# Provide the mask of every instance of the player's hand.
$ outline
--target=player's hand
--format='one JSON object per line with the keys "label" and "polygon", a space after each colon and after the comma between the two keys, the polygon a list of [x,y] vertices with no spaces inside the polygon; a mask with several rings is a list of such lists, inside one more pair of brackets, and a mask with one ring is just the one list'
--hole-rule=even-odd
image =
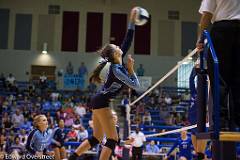
{"label": "player's hand", "polygon": [[204,43],[202,42],[201,42],[200,38],[199,38],[196,43],[196,48],[198,49],[198,53],[199,52],[203,51],[204,47]]}
{"label": "player's hand", "polygon": [[136,19],[137,15],[137,7],[136,7],[132,8],[132,9],[130,13],[130,17],[129,20],[130,22],[135,24]]}
{"label": "player's hand", "polygon": [[128,72],[131,74],[135,73],[134,72],[134,59],[130,56],[132,55],[128,55],[127,66]]}

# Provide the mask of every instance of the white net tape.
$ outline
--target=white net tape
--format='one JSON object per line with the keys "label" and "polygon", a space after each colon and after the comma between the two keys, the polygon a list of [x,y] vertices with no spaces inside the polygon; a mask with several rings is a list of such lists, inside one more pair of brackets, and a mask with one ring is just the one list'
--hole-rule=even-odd
{"label": "white net tape", "polygon": [[[130,104],[126,106],[126,115],[127,113],[126,117],[128,121],[128,124],[129,134],[131,131],[130,114],[130,107],[139,101],[146,95],[150,92],[160,84],[171,75],[187,60],[191,57],[197,53],[198,49],[196,48],[191,52],[185,57],[184,57],[182,61],[181,61],[175,66],[165,75],[156,83],[150,88],[146,91],[139,97],[134,101],[130,103]],[[194,125],[192,126],[188,126],[190,127],[196,128],[196,126]],[[169,133],[167,134],[170,134],[172,132],[170,131],[167,132],[171,132]],[[185,126],[184,128],[186,128]],[[191,129],[193,128],[189,128]],[[175,133],[174,131],[173,133]],[[148,136],[150,136],[149,134]]]}

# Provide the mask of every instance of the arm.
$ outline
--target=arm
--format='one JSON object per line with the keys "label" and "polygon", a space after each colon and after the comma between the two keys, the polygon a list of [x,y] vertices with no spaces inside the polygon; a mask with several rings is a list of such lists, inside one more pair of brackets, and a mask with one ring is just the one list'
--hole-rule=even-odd
{"label": "arm", "polygon": [[140,86],[139,80],[138,79],[135,73],[130,74],[130,76],[129,76],[124,73],[119,69],[118,65],[113,65],[113,73],[115,76],[116,77],[121,81],[127,85],[129,87],[134,89],[138,89]]}
{"label": "arm", "polygon": [[131,11],[129,21],[127,33],[121,45],[121,49],[123,52],[122,58],[123,57],[124,57],[129,49],[131,45],[135,29],[135,24],[136,12],[136,8],[133,8]]}
{"label": "arm", "polygon": [[172,148],[171,148],[167,154],[168,157],[172,152],[178,145],[178,139],[176,143],[175,141],[175,143]]}
{"label": "arm", "polygon": [[191,72],[189,80],[190,92],[191,96],[197,95],[196,94],[196,89],[194,80],[196,76],[197,75],[196,70],[194,67]]}
{"label": "arm", "polygon": [[135,29],[135,25],[133,23],[129,23],[127,33],[121,45],[121,49],[123,52],[122,57],[124,57],[129,49],[131,45]]}
{"label": "arm", "polygon": [[33,130],[28,137],[26,145],[26,150],[32,154],[34,155],[36,153],[36,149],[35,151],[34,148],[32,146],[34,139],[34,135],[36,131],[37,130]]}

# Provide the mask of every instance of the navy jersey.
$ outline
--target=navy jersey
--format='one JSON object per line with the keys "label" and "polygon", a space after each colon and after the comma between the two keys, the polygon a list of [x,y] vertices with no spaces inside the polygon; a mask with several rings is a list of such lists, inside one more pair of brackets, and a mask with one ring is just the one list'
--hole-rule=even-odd
{"label": "navy jersey", "polygon": [[196,113],[197,115],[196,99],[197,93],[195,83],[195,78],[197,74],[195,67],[192,70],[191,75],[190,73],[189,83],[190,91],[191,101],[190,99],[191,103],[188,113],[189,122],[193,125],[195,125],[197,122],[197,117]]}
{"label": "navy jersey", "polygon": [[179,157],[181,157],[181,156],[186,158],[187,160],[191,160],[192,158],[192,152],[193,148],[191,138],[189,137],[188,136],[186,140],[182,140],[181,138],[178,139],[174,145],[170,150],[167,155],[168,157],[172,151],[177,147],[179,148]]}
{"label": "navy jersey", "polygon": [[53,136],[52,143],[54,147],[60,147],[56,145],[56,141],[60,143],[62,148],[63,144],[64,146],[64,140],[66,135],[64,131],[64,129],[62,129],[58,127],[56,128],[55,128],[53,132]]}
{"label": "navy jersey", "polygon": [[34,154],[37,152],[43,152],[43,153],[47,152],[48,148],[51,143],[52,137],[52,133],[47,129],[46,131],[42,132],[40,130],[36,129],[34,130],[32,130],[29,135],[27,140],[26,149],[29,153]]}
{"label": "navy jersey", "polygon": [[[129,76],[128,72],[124,66],[125,65],[117,64],[111,64],[105,81],[104,84],[100,90],[91,99],[91,107],[94,109],[102,108],[104,107],[108,107],[109,103],[109,99],[111,99],[115,97],[120,91],[123,87],[125,85],[126,85],[131,88],[136,89],[140,86],[138,79],[135,73],[133,75]],[[125,56],[127,52],[130,47],[133,37],[134,31],[134,27],[130,26],[127,32],[127,34],[121,46],[121,49],[123,53],[122,56],[123,57]]]}

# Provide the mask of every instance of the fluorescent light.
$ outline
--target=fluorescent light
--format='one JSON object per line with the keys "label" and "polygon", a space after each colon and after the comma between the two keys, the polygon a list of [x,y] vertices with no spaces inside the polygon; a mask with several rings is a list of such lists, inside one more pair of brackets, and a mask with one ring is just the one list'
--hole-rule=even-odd
{"label": "fluorescent light", "polygon": [[47,45],[48,45],[45,41],[43,44],[43,48],[42,52],[43,54],[47,54],[48,53],[47,50]]}

